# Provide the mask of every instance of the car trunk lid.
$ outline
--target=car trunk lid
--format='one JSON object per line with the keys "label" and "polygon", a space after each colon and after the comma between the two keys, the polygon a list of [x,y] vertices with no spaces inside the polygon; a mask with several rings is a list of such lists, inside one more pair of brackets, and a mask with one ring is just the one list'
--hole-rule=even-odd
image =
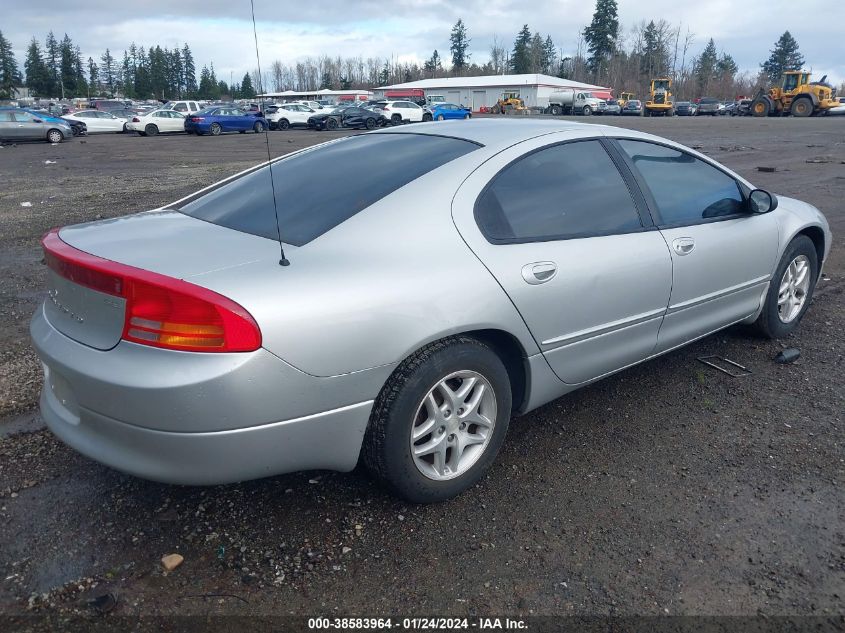
{"label": "car trunk lid", "polygon": [[122,277],[109,266],[115,263],[181,280],[185,280],[214,271],[240,266],[266,258],[278,258],[279,244],[271,240],[219,226],[172,211],[154,211],[131,216],[69,227],[48,234],[44,239],[45,257],[48,264],[48,296],[44,306],[44,314],[53,327],[73,340],[99,350],[110,350],[119,343],[124,333],[127,301],[123,295]]}

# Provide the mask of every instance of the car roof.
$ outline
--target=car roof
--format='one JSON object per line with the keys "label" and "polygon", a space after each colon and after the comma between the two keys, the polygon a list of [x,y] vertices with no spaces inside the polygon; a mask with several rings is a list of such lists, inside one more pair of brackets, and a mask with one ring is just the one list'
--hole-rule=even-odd
{"label": "car roof", "polygon": [[414,126],[412,131],[407,130],[405,126],[384,129],[373,133],[383,134],[400,133],[428,134],[438,136],[445,136],[462,139],[492,148],[503,148],[531,138],[557,132],[574,130],[602,134],[601,130],[610,127],[599,125],[582,123],[571,121],[534,119],[512,120],[493,118],[482,118],[466,120],[437,122],[423,126]]}

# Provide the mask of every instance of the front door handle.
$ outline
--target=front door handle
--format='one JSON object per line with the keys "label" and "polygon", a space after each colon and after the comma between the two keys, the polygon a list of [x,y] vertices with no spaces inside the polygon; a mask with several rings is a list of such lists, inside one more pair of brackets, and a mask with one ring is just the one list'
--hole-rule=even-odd
{"label": "front door handle", "polygon": [[522,269],[522,274],[523,278],[528,284],[535,285],[541,284],[550,281],[556,275],[557,267],[554,262],[546,261],[541,262],[536,262],[525,265]]}
{"label": "front door handle", "polygon": [[687,237],[681,237],[673,240],[672,245],[673,248],[676,253],[681,256],[690,254],[695,249],[695,242],[693,238]]}

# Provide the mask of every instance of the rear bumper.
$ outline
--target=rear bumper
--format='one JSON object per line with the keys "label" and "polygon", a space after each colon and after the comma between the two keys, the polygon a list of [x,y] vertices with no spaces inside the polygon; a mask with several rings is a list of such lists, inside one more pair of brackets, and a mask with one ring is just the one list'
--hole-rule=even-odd
{"label": "rear bumper", "polygon": [[211,484],[226,483],[308,469],[352,470],[357,462],[379,377],[360,372],[336,378],[319,378],[305,374],[263,349],[248,353],[226,354],[175,352],[122,342],[110,351],[100,351],[73,341],[52,326],[41,307],[33,318],[30,329],[34,347],[43,364],[45,377],[40,404],[45,423],[65,443],[93,459],[117,469],[147,479],[180,484]]}
{"label": "rear bumper", "polygon": [[349,471],[355,467],[372,405],[371,401],[309,416],[245,429],[200,433],[176,433],[144,428],[124,423],[83,408],[76,415],[63,406],[49,386],[51,379],[49,367],[45,367],[45,383],[40,402],[42,416],[53,433],[65,443],[89,458],[123,472],[146,479],[174,484],[193,485],[210,485],[236,482],[303,470],[318,469]]}

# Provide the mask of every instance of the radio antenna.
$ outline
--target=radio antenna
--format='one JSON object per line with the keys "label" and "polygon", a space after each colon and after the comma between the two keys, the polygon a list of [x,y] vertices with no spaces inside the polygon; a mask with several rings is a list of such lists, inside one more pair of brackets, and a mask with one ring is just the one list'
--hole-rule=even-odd
{"label": "radio antenna", "polygon": [[[280,227],[278,207],[276,197],[272,167],[272,157],[270,148],[269,133],[269,125],[264,128],[265,141],[268,159],[268,166],[270,177],[277,231],[280,249],[280,257],[279,264],[282,266],[289,266],[290,262],[285,256]],[[254,6],[254,0],[250,0],[254,35],[256,57],[258,70],[259,88],[261,92],[260,101],[260,106],[261,114],[263,115],[265,108],[263,76],[261,70]]]}

